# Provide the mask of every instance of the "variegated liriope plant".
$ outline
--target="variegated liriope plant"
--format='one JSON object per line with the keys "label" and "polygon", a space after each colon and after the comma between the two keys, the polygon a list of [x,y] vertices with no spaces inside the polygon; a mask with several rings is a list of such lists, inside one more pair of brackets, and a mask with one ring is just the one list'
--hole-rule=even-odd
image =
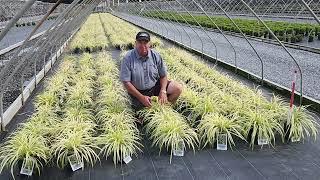
{"label": "variegated liriope plant", "polygon": [[94,68],[94,60],[91,54],[84,53],[77,61],[76,68],[76,73],[70,86],[68,92],[68,96],[66,100],[66,105],[63,111],[63,115],[60,122],[55,125],[55,135],[52,141],[51,148],[51,152],[54,156],[54,159],[59,167],[62,168],[68,164],[68,160],[70,156],[74,156],[79,163],[87,163],[92,166],[99,158],[96,151],[100,148],[96,145],[95,132],[96,125],[92,108],[93,108],[93,92],[95,84],[96,72]]}
{"label": "variegated liriope plant", "polygon": [[[113,47],[124,50],[125,49],[132,49],[134,46],[135,42],[135,38],[134,38],[136,35],[140,30],[136,27],[124,21],[119,18],[107,13],[99,13],[99,16],[101,16],[102,23],[106,31],[106,33],[109,37],[111,43]],[[155,47],[163,45],[160,39],[152,35],[151,40],[151,47]]]}
{"label": "variegated liriope plant", "polygon": [[105,35],[104,29],[103,28],[98,14],[93,14],[88,17],[88,18],[79,31],[75,36],[71,42],[70,47],[70,49],[74,52],[93,52],[107,48],[109,43],[108,39]]}
{"label": "variegated liriope plant", "polygon": [[[208,120],[207,114],[214,119],[223,115],[237,124],[237,127],[241,127],[234,135],[241,138],[246,137],[249,141],[251,147],[253,148],[257,137],[261,136],[267,139],[273,145],[275,141],[276,134],[280,134],[283,140],[285,133],[290,133],[289,138],[297,136],[302,138],[308,136],[316,137],[317,133],[318,124],[313,115],[306,111],[305,107],[295,108],[293,115],[289,121],[290,128],[288,132],[284,132],[283,125],[287,120],[288,106],[283,100],[275,96],[269,101],[263,96],[260,90],[253,90],[236,81],[229,77],[218,72],[212,68],[206,63],[196,59],[195,57],[181,50],[173,48],[168,49],[158,48],[167,63],[172,76],[185,83],[189,90],[183,92],[180,104],[185,104],[188,108],[187,110],[193,113],[195,117],[200,116],[206,123],[200,121],[199,128],[199,134],[206,134],[205,139],[201,138],[202,142],[208,142],[207,132],[201,130],[208,129]],[[212,128],[216,127],[215,121],[211,120]],[[211,135],[211,142],[215,140]],[[205,123],[207,128],[202,127]],[[241,132],[242,136],[238,133]],[[194,95],[199,95],[200,97]]]}
{"label": "variegated liriope plant", "polygon": [[137,151],[141,151],[142,144],[140,142],[140,137],[139,132],[135,124],[135,118],[131,109],[129,99],[125,90],[119,81],[119,72],[115,61],[106,53],[99,53],[97,60],[97,70],[99,75],[98,80],[99,93],[97,107],[97,118],[100,125],[101,123],[101,129],[102,133],[97,138],[98,145],[101,147],[101,154],[106,157],[111,156],[115,165],[119,162],[122,162],[127,156],[137,155]]}
{"label": "variegated liriope plant", "polygon": [[34,169],[40,174],[41,169],[45,163],[46,163],[51,159],[50,146],[51,139],[54,133],[54,128],[51,128],[59,121],[58,114],[62,109],[62,105],[65,99],[66,90],[68,87],[72,76],[75,72],[74,66],[75,62],[73,57],[66,56],[58,69],[57,73],[47,81],[45,91],[36,97],[35,106],[36,112],[24,123],[19,125],[17,129],[12,133],[0,147],[0,172],[2,172],[4,168],[9,168],[14,179],[14,170],[20,162],[24,160],[29,163],[34,163]]}
{"label": "variegated liriope plant", "polygon": [[146,131],[152,141],[152,146],[158,146],[160,150],[159,153],[160,154],[163,148],[170,152],[170,164],[172,160],[173,151],[181,148],[179,144],[182,142],[184,144],[183,147],[184,151],[188,147],[194,151],[198,144],[198,137],[195,131],[190,125],[185,117],[181,114],[176,111],[169,105],[163,105],[159,103],[157,97],[153,96],[152,99],[152,108],[145,108],[137,113],[146,120]]}

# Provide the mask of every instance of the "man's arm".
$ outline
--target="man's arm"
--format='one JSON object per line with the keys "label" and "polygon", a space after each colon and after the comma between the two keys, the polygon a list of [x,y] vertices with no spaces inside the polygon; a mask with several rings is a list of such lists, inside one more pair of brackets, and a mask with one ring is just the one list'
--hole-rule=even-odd
{"label": "man's arm", "polygon": [[167,76],[162,76],[164,77],[160,77],[160,87],[161,87],[160,91],[166,91],[166,89],[168,81]]}
{"label": "man's arm", "polygon": [[167,98],[167,94],[166,90],[167,90],[166,88],[168,83],[167,72],[167,68],[162,58],[159,53],[159,62],[158,69],[160,77],[160,90],[158,98],[160,102],[161,103],[163,104],[168,102]]}
{"label": "man's arm", "polygon": [[164,104],[168,102],[167,98],[167,94],[166,90],[167,84],[168,83],[167,76],[162,76],[164,77],[160,77],[160,90],[158,98],[161,104]]}
{"label": "man's arm", "polygon": [[129,94],[130,94],[138,99],[143,105],[147,107],[151,107],[151,98],[147,96],[142,95],[133,85],[132,83],[127,81],[127,82],[124,81],[123,83]]}

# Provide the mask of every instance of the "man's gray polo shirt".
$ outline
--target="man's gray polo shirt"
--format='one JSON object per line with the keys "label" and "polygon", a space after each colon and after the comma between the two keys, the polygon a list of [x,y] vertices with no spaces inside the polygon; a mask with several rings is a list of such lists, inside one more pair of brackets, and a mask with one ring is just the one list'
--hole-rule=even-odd
{"label": "man's gray polo shirt", "polygon": [[152,49],[151,48],[148,52],[148,56],[146,57],[141,57],[136,49],[133,49],[128,52],[124,58],[121,64],[120,80],[125,82],[129,82],[129,81],[139,90],[145,90],[154,87],[159,78],[167,75],[167,68],[161,57],[159,53]]}

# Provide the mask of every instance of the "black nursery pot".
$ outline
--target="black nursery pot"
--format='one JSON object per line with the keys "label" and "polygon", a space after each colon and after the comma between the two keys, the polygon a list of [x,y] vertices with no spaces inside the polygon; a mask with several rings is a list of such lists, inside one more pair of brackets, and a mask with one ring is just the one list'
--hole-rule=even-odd
{"label": "black nursery pot", "polygon": [[284,123],[283,130],[284,128],[285,137],[284,135],[285,142],[289,142],[290,140],[289,136],[291,128],[291,125],[290,125],[286,123]]}
{"label": "black nursery pot", "polygon": [[[252,135],[253,131],[253,127],[251,127],[248,133],[247,139],[246,137],[247,142],[251,142]],[[258,136],[256,136],[254,142],[255,145],[258,145]],[[257,133],[258,135],[258,130]]]}
{"label": "black nursery pot", "polygon": [[18,161],[15,167],[14,168],[14,175],[19,177],[20,175],[21,179],[23,177],[28,177],[28,176],[21,174],[20,173],[21,168],[23,163],[23,159],[22,159],[18,160]]}
{"label": "black nursery pot", "polygon": [[310,35],[308,39],[308,42],[313,42],[314,40],[314,36]]}
{"label": "black nursery pot", "polygon": [[[184,106],[181,108],[181,110],[182,114],[186,117],[187,117],[193,112],[189,111],[184,110],[188,107]],[[194,125],[194,127],[197,127],[199,124],[202,117],[203,116],[199,115],[195,118]]]}
{"label": "black nursery pot", "polygon": [[79,54],[80,52],[80,48],[78,47],[74,49],[74,53]]}
{"label": "black nursery pot", "polygon": [[90,48],[88,47],[86,47],[85,50],[86,52],[91,53],[92,52]]}

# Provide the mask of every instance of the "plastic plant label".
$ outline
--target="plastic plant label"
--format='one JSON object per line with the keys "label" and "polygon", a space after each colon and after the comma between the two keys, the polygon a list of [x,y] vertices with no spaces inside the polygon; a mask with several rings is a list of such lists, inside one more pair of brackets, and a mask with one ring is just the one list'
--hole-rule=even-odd
{"label": "plastic plant label", "polygon": [[268,138],[267,138],[263,136],[260,136],[259,134],[258,139],[258,145],[266,145],[270,142],[268,142]]}
{"label": "plastic plant label", "polygon": [[227,134],[219,134],[217,138],[217,150],[227,150]]}
{"label": "plastic plant label", "polygon": [[127,164],[132,161],[132,160],[131,156],[127,156],[122,160]]}
{"label": "plastic plant label", "polygon": [[291,138],[291,142],[299,142],[300,141],[300,137],[294,136],[292,137]]}
{"label": "plastic plant label", "polygon": [[75,155],[72,155],[68,157],[68,160],[72,170],[73,171],[79,170],[79,169],[84,167],[84,163],[79,161],[78,160]]}
{"label": "plastic plant label", "polygon": [[183,140],[180,140],[178,143],[178,145],[174,151],[173,149],[173,155],[175,156],[179,156],[180,157],[184,156],[184,146],[185,148]]}
{"label": "plastic plant label", "polygon": [[193,120],[193,114],[191,112],[187,117],[187,118],[189,121]]}
{"label": "plastic plant label", "polygon": [[33,172],[34,165],[34,161],[30,159],[27,160],[26,157],[23,161],[22,166],[20,172],[20,174],[27,175],[27,176],[31,176]]}

